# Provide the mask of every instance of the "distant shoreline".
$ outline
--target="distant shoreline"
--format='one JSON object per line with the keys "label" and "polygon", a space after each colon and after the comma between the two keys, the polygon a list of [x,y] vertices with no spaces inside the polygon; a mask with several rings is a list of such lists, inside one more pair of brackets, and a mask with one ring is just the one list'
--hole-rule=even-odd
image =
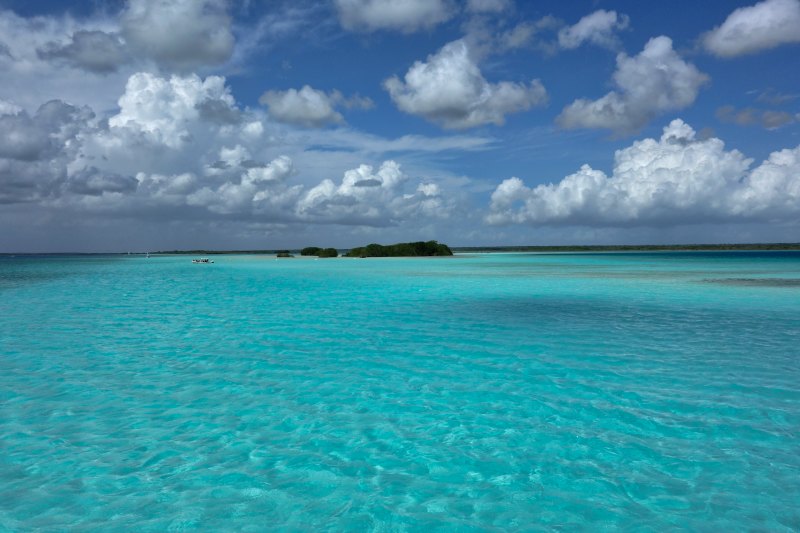
{"label": "distant shoreline", "polygon": [[494,246],[472,247],[452,247],[453,252],[635,252],[658,251],[785,251],[800,250],[800,243],[751,243],[747,244],[695,244],[679,245],[675,244],[669,245],[580,245],[558,246]]}
{"label": "distant shoreline", "polygon": [[[657,245],[588,245],[532,246],[455,246],[450,248],[456,253],[530,252],[538,252],[542,253],[555,252],[567,253],[574,252],[642,252],[665,251],[793,251],[800,250],[800,243],[749,243],[745,244],[679,244]],[[274,255],[287,249],[264,249],[262,250],[185,250],[149,251],[150,256],[159,255]],[[135,252],[0,252],[0,256],[73,256],[80,255],[93,256],[146,255],[147,251]],[[345,253],[352,248],[339,248],[340,253]],[[299,253],[300,248],[288,250],[294,253]]]}
{"label": "distant shoreline", "polygon": [[[749,243],[745,244],[694,244],[682,245],[678,244],[662,245],[572,245],[550,246],[456,246],[450,247],[454,253],[503,252],[630,252],[653,251],[775,251],[800,250],[800,243]],[[152,255],[274,255],[287,249],[277,249],[273,250],[197,250],[179,251],[181,250],[151,252]],[[339,248],[343,256],[353,248]],[[299,253],[300,248],[287,250],[293,253]]]}

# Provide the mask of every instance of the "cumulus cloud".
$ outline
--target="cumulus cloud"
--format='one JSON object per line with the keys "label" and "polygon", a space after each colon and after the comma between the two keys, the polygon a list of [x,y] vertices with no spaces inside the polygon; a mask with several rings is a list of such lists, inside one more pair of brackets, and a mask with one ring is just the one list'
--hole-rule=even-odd
{"label": "cumulus cloud", "polygon": [[56,179],[63,176],[64,168],[56,164],[51,164],[47,161],[40,161],[26,162],[12,159],[0,158],[0,205],[33,202],[43,199],[48,193]]}
{"label": "cumulus cloud", "polygon": [[231,19],[227,11],[228,3],[224,0],[131,0],[121,17],[122,34],[133,52],[153,60],[163,68],[187,71],[199,67],[217,65],[229,59],[234,50],[234,39],[231,28]]}
{"label": "cumulus cloud", "polygon": [[717,56],[729,58],[754,53],[773,48],[781,45],[800,42],[800,0],[766,0],[749,7],[738,8],[729,15],[722,25],[713,29],[702,37],[702,43],[707,51]]}
{"label": "cumulus cloud", "polygon": [[267,91],[260,97],[259,102],[268,107],[269,115],[276,121],[310,127],[320,127],[333,123],[344,123],[344,118],[335,108],[340,105],[349,108],[355,108],[368,109],[374,105],[370,99],[357,96],[347,99],[338,91],[326,93],[306,85],[299,90],[291,89],[284,91]]}
{"label": "cumulus cloud", "polygon": [[0,34],[8,40],[5,54],[0,55],[29,70],[39,61],[51,68],[56,64],[96,74],[107,75],[119,70],[123,65],[142,66],[151,61],[165,70],[188,71],[199,68],[221,64],[230,58],[235,47],[227,0],[128,0],[117,18],[99,12],[86,18],[74,18],[68,14],[52,16],[21,17],[9,11],[0,11]]}
{"label": "cumulus cloud", "polygon": [[130,60],[124,44],[116,34],[108,33],[101,31],[94,31],[80,30],[73,33],[69,42],[65,44],[51,42],[37,51],[39,57],[45,60],[60,60],[78,68],[101,74],[105,74],[116,71],[121,65]]}
{"label": "cumulus cloud", "polygon": [[455,14],[455,8],[450,0],[407,0],[400,2],[393,0],[334,0],[341,25],[348,30],[369,32],[379,30],[393,30],[408,33],[423,29],[429,29],[452,18]]}
{"label": "cumulus cloud", "polygon": [[299,186],[287,187],[284,182],[294,171],[293,161],[288,156],[281,156],[264,165],[246,165],[244,159],[236,160],[236,156],[229,153],[226,157],[238,167],[236,180],[227,181],[217,188],[204,187],[190,194],[186,199],[189,205],[206,207],[213,212],[221,214],[248,213],[252,212],[259,213],[267,212],[275,214],[294,202],[301,189]]}
{"label": "cumulus cloud", "polygon": [[[250,185],[265,179],[267,164],[261,163],[264,153],[249,151],[263,144],[264,125],[253,115],[240,111],[222,77],[210,76],[203,79],[196,75],[163,77],[152,73],[141,72],[131,76],[118,103],[118,111],[100,123],[97,129],[80,137],[80,156],[69,165],[71,178],[76,182],[67,190],[72,196],[87,195],[99,184],[109,184],[104,193],[88,200],[64,197],[61,204],[79,202],[81,209],[106,210],[113,208],[123,210],[149,209],[164,205],[202,207],[220,213],[225,210],[220,203],[188,203],[187,198],[204,187],[215,193],[221,185],[230,182],[237,187]],[[138,185],[134,188],[127,177],[134,176]],[[82,178],[78,175],[82,171],[88,177]],[[250,213],[242,202],[243,212]]]}
{"label": "cumulus cloud", "polygon": [[738,109],[733,106],[727,105],[717,109],[716,115],[719,120],[726,123],[732,123],[743,126],[752,126],[756,125],[771,130],[794,122],[798,119],[792,114],[784,111],[768,110],[764,110],[747,107],[748,108]]}
{"label": "cumulus cloud", "polygon": [[614,11],[607,11],[601,9],[583,17],[575,25],[562,28],[558,33],[558,45],[564,49],[575,49],[585,43],[590,43],[604,48],[615,49],[619,47],[619,40],[615,32],[628,28],[630,18],[624,14],[618,14]]}
{"label": "cumulus cloud", "polygon": [[0,156],[14,159],[29,160],[48,158],[70,146],[77,136],[88,129],[90,121],[94,118],[94,114],[88,107],[81,108],[56,100],[42,104],[33,117],[22,111],[13,115],[0,116],[3,121],[3,149]]}
{"label": "cumulus cloud", "polygon": [[155,143],[176,148],[190,141],[194,130],[190,125],[202,119],[227,123],[231,122],[231,117],[236,117],[238,112],[235,102],[222,77],[212,75],[202,80],[198,75],[180,76],[174,75],[168,79],[149,73],[142,72],[132,75],[128,80],[125,92],[118,101],[119,112],[109,119],[109,127],[114,128],[125,128]]}
{"label": "cumulus cloud", "polygon": [[381,210],[386,208],[386,203],[395,196],[399,185],[408,178],[400,170],[400,165],[393,161],[385,161],[376,173],[371,165],[362,165],[355,169],[346,171],[340,185],[336,184],[328,178],[306,192],[297,206],[297,211],[300,216],[331,218],[353,217],[359,219],[383,219]]}
{"label": "cumulus cloud", "polygon": [[[309,141],[323,143],[329,135],[312,131],[302,132],[303,140],[292,137],[299,132],[276,130],[260,110],[239,110],[223,78],[138,73],[130,77],[115,114],[97,119],[90,109],[71,106],[59,101],[48,102],[32,115],[10,102],[0,101],[0,197],[0,203],[8,205],[27,203],[51,213],[81,213],[82,217],[130,217],[145,214],[149,220],[175,220],[238,221],[274,224],[332,223],[384,228],[406,222],[419,227],[427,221],[444,217],[451,213],[456,200],[446,198],[441,186],[446,180],[413,180],[400,170],[399,163],[388,161],[375,170],[366,165],[348,166],[362,157],[353,147],[361,145],[364,153],[389,151],[442,150],[484,145],[491,140],[476,138],[431,139],[407,137],[391,141],[346,132],[341,146],[346,157],[340,159],[336,152],[307,150]],[[340,184],[318,176],[315,169],[349,168]],[[343,105],[364,106],[364,99],[339,97]],[[296,168],[293,154],[302,155],[302,168]]]}
{"label": "cumulus cloud", "polygon": [[[95,166],[106,176],[134,176],[138,185],[135,189],[122,187],[114,194],[109,189],[97,198],[64,198],[63,204],[79,205],[81,209],[107,212],[111,209],[131,211],[154,210],[164,217],[198,216],[202,213],[243,218],[258,217],[279,218],[291,215],[297,188],[284,184],[294,172],[293,161],[265,143],[265,126],[260,115],[249,110],[239,110],[223,78],[215,76],[201,78],[196,75],[162,77],[152,73],[137,73],[130,78],[119,101],[119,111],[104,122],[104,127],[82,139],[82,159],[71,166]],[[88,194],[89,188],[77,185],[69,190],[73,195]],[[87,185],[98,183],[96,178]],[[117,180],[122,185],[130,182]]]}
{"label": "cumulus cloud", "polygon": [[[203,117],[201,102],[215,101],[219,107],[236,108],[223,79],[212,76],[203,79],[193,75],[164,77],[149,73],[140,73],[131,77],[119,105],[119,112],[107,119],[107,127],[83,139],[84,166],[94,165],[111,175],[136,176],[137,189],[81,200],[81,209],[109,211],[111,205],[119,209],[171,209],[168,217],[199,216],[203,213],[238,219],[290,222],[327,222],[383,226],[404,219],[424,219],[440,204],[446,206],[437,187],[406,191],[388,166],[351,183],[347,180],[330,201],[312,201],[316,193],[308,194],[311,190],[324,190],[327,186],[323,177],[333,168],[361,158],[360,153],[439,151],[453,149],[477,149],[492,140],[479,138],[430,139],[410,136],[391,141],[346,130],[336,136],[312,130],[302,132],[279,130],[274,123],[266,122],[259,110],[241,110],[238,122],[211,121]],[[370,216],[359,217],[357,213],[331,206],[363,197],[380,208]],[[308,150],[309,143],[325,147],[319,151]],[[348,105],[363,105],[363,101],[351,98]],[[303,161],[299,169],[294,165],[297,160]],[[373,191],[362,194],[353,190]]]}
{"label": "cumulus cloud", "polygon": [[522,223],[549,225],[583,225],[632,226],[658,224],[664,226],[698,223],[758,221],[786,221],[800,218],[800,147],[772,153],[768,159],[751,171],[752,161],[736,150],[726,150],[723,142],[718,138],[698,139],[694,130],[680,120],[673,120],[664,130],[660,139],[644,139],[616,152],[612,176],[584,164],[579,171],[553,184],[545,184],[530,188],[516,177],[503,181],[492,194],[490,213],[486,220],[493,224]]}
{"label": "cumulus cloud", "polygon": [[395,76],[385,80],[384,86],[399,109],[405,112],[421,116],[446,128],[462,129],[487,124],[503,125],[507,114],[523,111],[545,103],[547,99],[546,90],[539,80],[533,80],[528,85],[506,81],[497,83],[490,83],[483,76],[478,66],[471,56],[468,44],[463,40],[457,40],[446,45],[435,54],[429,56],[426,62],[416,61],[402,80]]}
{"label": "cumulus cloud", "polygon": [[334,104],[329,95],[322,91],[316,90],[305,84],[300,90],[290,89],[286,91],[267,91],[260,97],[259,102],[267,106],[270,116],[275,120],[286,123],[301,125],[309,127],[320,127],[332,123],[344,123],[344,117],[334,109]]}
{"label": "cumulus cloud", "polygon": [[107,109],[113,106],[133,66],[123,48],[123,44],[119,38],[117,22],[99,15],[88,18],[75,19],[67,13],[55,16],[22,17],[10,11],[0,9],[0,40],[5,46],[5,54],[0,50],[0,71],[2,75],[0,86],[0,97],[33,111],[44,102],[55,99],[78,105],[88,105],[96,109]]}
{"label": "cumulus cloud", "polygon": [[408,179],[397,162],[390,160],[384,162],[376,172],[372,166],[362,164],[357,168],[346,171],[340,184],[327,179],[305,192],[296,207],[296,212],[302,219],[320,221],[335,221],[339,223],[352,224],[384,225],[395,223],[398,217],[406,218],[415,216],[436,217],[447,217],[452,207],[442,198],[440,188],[434,183],[420,183],[414,193],[403,194],[403,185]]}
{"label": "cumulus cloud", "polygon": [[55,100],[43,104],[32,116],[23,110],[0,115],[0,163],[0,203],[28,202],[42,199],[55,193],[68,177],[68,165],[76,157],[80,135],[90,131],[94,115],[88,108],[80,108]]}
{"label": "cumulus cloud", "polygon": [[26,113],[0,115],[0,130],[4,131],[0,139],[0,157],[4,158],[31,161],[38,159],[55,147],[55,142],[50,137],[51,130],[49,124],[45,124],[36,117],[31,117]]}
{"label": "cumulus cloud", "polygon": [[665,112],[685,108],[694,102],[700,89],[709,79],[707,75],[701,72],[693,65],[681,59],[672,47],[672,41],[668,37],[660,36],[650,40],[637,56],[630,57],[621,52],[617,57],[617,68],[613,76],[613,82],[617,89],[596,100],[579,99],[567,106],[557,118],[557,123],[564,128],[596,128],[609,129],[620,135],[635,132],[656,116]]}

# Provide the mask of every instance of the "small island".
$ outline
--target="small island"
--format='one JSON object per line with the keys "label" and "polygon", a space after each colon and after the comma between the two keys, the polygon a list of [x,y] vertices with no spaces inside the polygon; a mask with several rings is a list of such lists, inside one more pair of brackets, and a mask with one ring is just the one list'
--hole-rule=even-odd
{"label": "small island", "polygon": [[315,256],[321,258],[331,258],[338,257],[338,251],[334,248],[323,248],[311,246],[304,248],[300,251],[301,256]]}
{"label": "small island", "polygon": [[417,242],[403,243],[399,243],[391,245],[370,244],[364,247],[359,247],[351,249],[345,256],[362,258],[371,257],[412,257],[435,256],[452,256],[454,252],[446,245],[433,240],[425,242],[421,241]]}

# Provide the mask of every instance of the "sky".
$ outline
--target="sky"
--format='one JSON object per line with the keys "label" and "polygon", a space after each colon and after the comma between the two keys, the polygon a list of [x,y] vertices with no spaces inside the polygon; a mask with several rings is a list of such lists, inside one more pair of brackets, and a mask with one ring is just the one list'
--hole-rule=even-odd
{"label": "sky", "polygon": [[372,0],[290,1],[268,0],[0,0],[0,252],[113,252],[188,249],[271,249],[319,246],[345,248],[367,244],[437,239],[453,246],[512,245],[779,242],[800,242],[800,0],[727,1]]}

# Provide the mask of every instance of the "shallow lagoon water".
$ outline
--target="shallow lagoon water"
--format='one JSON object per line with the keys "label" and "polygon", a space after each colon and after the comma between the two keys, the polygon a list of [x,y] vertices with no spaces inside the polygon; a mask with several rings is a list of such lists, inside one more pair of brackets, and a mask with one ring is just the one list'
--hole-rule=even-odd
{"label": "shallow lagoon water", "polygon": [[280,260],[265,256],[220,256],[211,265],[195,265],[185,256],[0,257],[0,530],[233,530],[518,531],[630,529],[659,531],[672,529],[797,531],[800,519],[800,252],[722,253],[578,254],[474,254],[451,258]]}

